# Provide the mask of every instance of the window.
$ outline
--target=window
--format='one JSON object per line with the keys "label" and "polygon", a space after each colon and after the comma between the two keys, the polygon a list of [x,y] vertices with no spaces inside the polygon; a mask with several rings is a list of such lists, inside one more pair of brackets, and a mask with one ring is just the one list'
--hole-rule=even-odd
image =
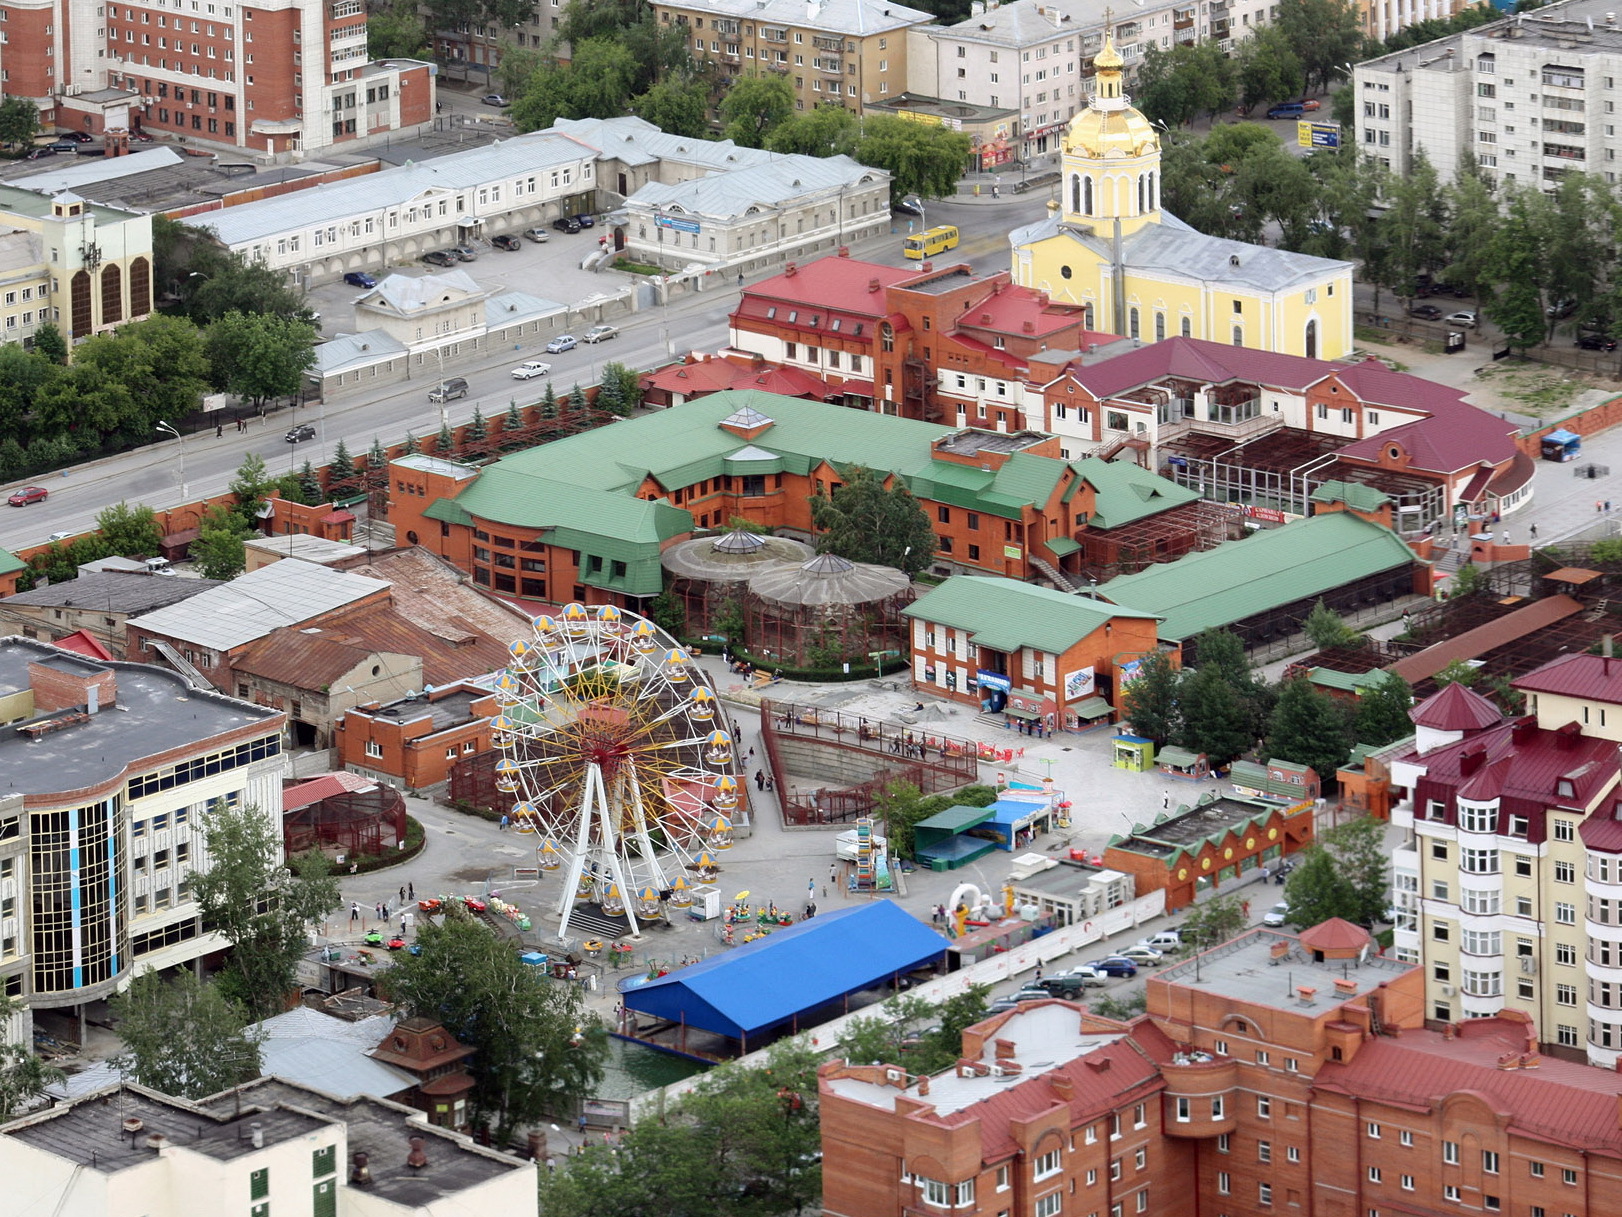
{"label": "window", "polygon": [[1400,1178],[1400,1183],[1403,1190],[1410,1191],[1415,1190],[1414,1180],[1414,1176],[1407,1174],[1403,1174]]}
{"label": "window", "polygon": [[1461,1199],[1459,1186],[1454,1185],[1444,1185],[1444,1199],[1451,1201],[1457,1202]]}
{"label": "window", "polygon": [[1266,1119],[1270,1118],[1271,1102],[1270,1098],[1263,1096],[1258,1096],[1256,1100],[1256,1111],[1258,1118]]}
{"label": "window", "polygon": [[262,1168],[252,1172],[250,1176],[250,1199],[255,1200],[263,1199],[268,1196],[268,1168]]}
{"label": "window", "polygon": [[1399,1140],[1400,1145],[1404,1147],[1413,1147],[1413,1135],[1411,1131],[1400,1131]]}
{"label": "window", "polygon": [[1272,1160],[1271,1145],[1269,1141],[1258,1141],[1257,1146],[1257,1160],[1261,1163],[1270,1163]]}
{"label": "window", "polygon": [[1225,1099],[1221,1096],[1211,1098],[1211,1118],[1218,1121],[1225,1118]]}
{"label": "window", "polygon": [[1458,1165],[1460,1160],[1458,1143],[1450,1140],[1444,1140],[1442,1144],[1442,1157],[1445,1164]]}
{"label": "window", "polygon": [[1141,1170],[1146,1169],[1147,1163],[1147,1151],[1145,1147],[1141,1147],[1136,1151],[1134,1160],[1136,1169]]}
{"label": "window", "polygon": [[1381,1139],[1381,1126],[1375,1122],[1369,1122],[1367,1125],[1367,1136],[1372,1139]]}
{"label": "window", "polygon": [[1219,1153],[1229,1153],[1231,1148],[1231,1135],[1227,1133],[1223,1133],[1218,1135],[1217,1149]]}
{"label": "window", "polygon": [[1557,1004],[1574,1007],[1577,1003],[1577,986],[1569,984],[1558,984],[1556,988],[1557,998]]}
{"label": "window", "polygon": [[946,1182],[918,1176],[917,1181],[921,1188],[923,1203],[943,1208],[948,1206],[948,1186]]}
{"label": "window", "polygon": [[1061,1155],[1059,1149],[1055,1148],[1040,1155],[1036,1160],[1033,1179],[1040,1180],[1058,1173],[1061,1169],[1060,1159]]}
{"label": "window", "polygon": [[1565,925],[1576,925],[1575,904],[1564,902],[1556,902],[1555,909],[1556,915],[1555,919],[1557,923]]}
{"label": "window", "polygon": [[[1062,1193],[1054,1192],[1037,1200],[1034,1209],[1034,1217],[1058,1217],[1062,1208]],[[1116,1206],[1117,1212],[1120,1206]]]}
{"label": "window", "polygon": [[1175,1121],[1180,1122],[1189,1122],[1191,1118],[1191,1101],[1186,1097],[1177,1097],[1175,1101]]}
{"label": "window", "polygon": [[1500,1169],[1500,1157],[1498,1152],[1483,1150],[1482,1155],[1482,1168],[1485,1174],[1498,1174]]}
{"label": "window", "polygon": [[1574,827],[1576,821],[1557,819],[1553,821],[1553,839],[1557,841],[1564,841],[1569,842],[1575,839]]}
{"label": "window", "polygon": [[1272,1184],[1264,1182],[1258,1184],[1258,1204],[1264,1206],[1271,1206],[1272,1202]]}
{"label": "window", "polygon": [[1556,861],[1554,865],[1554,881],[1561,883],[1575,883],[1575,863],[1568,861]]}
{"label": "window", "polygon": [[1562,1168],[1562,1182],[1567,1185],[1574,1186],[1577,1184],[1577,1173],[1575,1169],[1567,1168]]}
{"label": "window", "polygon": [[367,740],[365,747],[365,755],[370,758],[376,759],[382,757],[383,751],[380,743],[374,740]]}
{"label": "window", "polygon": [[1382,1181],[1381,1168],[1374,1166],[1367,1167],[1368,1173],[1368,1180],[1372,1183],[1378,1183]]}
{"label": "window", "polygon": [[1533,1161],[1529,1163],[1529,1171],[1531,1176],[1535,1178],[1543,1178],[1545,1175],[1545,1164],[1538,1161]]}
{"label": "window", "polygon": [[1231,1179],[1228,1172],[1223,1171],[1217,1173],[1217,1190],[1219,1194],[1226,1195],[1231,1194]]}

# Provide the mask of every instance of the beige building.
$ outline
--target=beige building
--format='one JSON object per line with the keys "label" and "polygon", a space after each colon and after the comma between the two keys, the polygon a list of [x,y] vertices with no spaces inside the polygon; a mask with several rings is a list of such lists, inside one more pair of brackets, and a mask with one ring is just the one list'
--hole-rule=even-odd
{"label": "beige building", "polygon": [[699,0],[653,0],[660,23],[690,28],[689,46],[694,56],[714,64],[724,81],[767,71],[787,76],[794,86],[797,110],[838,103],[861,115],[865,107],[909,90],[907,29],[934,21],[932,13],[875,0]]}
{"label": "beige building", "polygon": [[1622,825],[1618,805],[1618,741],[1622,739],[1622,661],[1575,653],[1547,663],[1513,683],[1526,699],[1524,717],[1505,719],[1487,698],[1452,684],[1411,711],[1418,732],[1412,748],[1391,758],[1391,782],[1408,793],[1392,810],[1392,823],[1410,834],[1393,856],[1396,954],[1425,967],[1427,1017],[1440,1022],[1485,1017],[1508,1008],[1531,1017],[1547,1050],[1612,1070],[1622,1058]]}

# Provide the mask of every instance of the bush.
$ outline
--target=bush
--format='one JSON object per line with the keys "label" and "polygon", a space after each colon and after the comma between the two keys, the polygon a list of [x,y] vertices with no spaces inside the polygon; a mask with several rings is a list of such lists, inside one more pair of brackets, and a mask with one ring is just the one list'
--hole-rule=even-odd
{"label": "bush", "polygon": [[[847,673],[840,667],[794,667],[753,655],[741,649],[729,647],[728,652],[735,658],[753,664],[757,670],[768,672],[780,672],[785,680],[834,683],[855,681],[874,678],[881,674],[905,673],[910,669],[910,659],[904,655],[884,659],[879,667],[865,654],[848,659],[852,669]],[[718,645],[701,637],[681,638],[683,645],[714,651]]]}

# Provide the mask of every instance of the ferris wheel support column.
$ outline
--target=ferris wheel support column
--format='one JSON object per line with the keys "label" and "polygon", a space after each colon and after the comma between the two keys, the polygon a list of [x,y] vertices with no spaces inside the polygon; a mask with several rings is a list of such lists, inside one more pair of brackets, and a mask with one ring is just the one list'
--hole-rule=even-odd
{"label": "ferris wheel support column", "polygon": [[593,766],[587,781],[595,784],[600,822],[601,844],[605,855],[604,865],[619,888],[624,902],[624,914],[628,921],[632,938],[640,938],[640,928],[634,912],[636,889],[629,882],[629,877],[623,862],[614,816],[599,767]]}
{"label": "ferris wheel support column", "polygon": [[635,837],[640,852],[650,871],[650,883],[657,891],[664,891],[669,885],[648,831],[646,815],[639,781],[633,780],[628,784],[631,791],[635,830]]}
{"label": "ferris wheel support column", "polygon": [[588,768],[581,786],[581,797],[576,844],[560,895],[557,910],[560,917],[558,938],[565,941],[575,896],[588,861],[591,828],[594,811],[593,778],[597,776],[600,789],[600,772],[595,764]]}

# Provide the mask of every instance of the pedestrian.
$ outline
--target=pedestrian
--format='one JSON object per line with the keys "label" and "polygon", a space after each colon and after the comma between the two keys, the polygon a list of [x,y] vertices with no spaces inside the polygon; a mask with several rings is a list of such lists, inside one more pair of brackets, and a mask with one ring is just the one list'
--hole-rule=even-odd
{"label": "pedestrian", "polygon": [[1509,535],[1509,531],[1506,529],[1500,533],[1500,543],[1507,546],[1510,542]]}
{"label": "pedestrian", "polygon": [[1043,978],[1043,970],[1041,965],[1039,962],[1035,970],[1035,981],[1040,982]]}
{"label": "pedestrian", "polygon": [[1248,920],[1250,913],[1250,903],[1248,899],[1241,902],[1241,906],[1242,916]]}
{"label": "pedestrian", "polygon": [[768,774],[766,778],[766,792],[775,792],[775,780],[773,776]]}
{"label": "pedestrian", "polygon": [[216,428],[216,434],[217,438],[223,437],[223,423],[217,423]]}
{"label": "pedestrian", "polygon": [[386,922],[389,918],[390,913],[390,909],[386,901],[382,903],[380,913],[381,919]]}
{"label": "pedestrian", "polygon": [[556,1166],[555,1157],[549,1155],[546,1160],[546,1166],[549,1174],[555,1174]]}
{"label": "pedestrian", "polygon": [[509,824],[509,816],[504,813],[501,817],[499,825],[499,831],[506,831]]}
{"label": "pedestrian", "polygon": [[407,931],[407,920],[406,915],[402,913],[400,919],[400,933],[401,937],[404,937]]}
{"label": "pedestrian", "polygon": [[380,902],[375,904],[374,905],[374,912],[379,920],[382,920],[383,916],[382,906]]}
{"label": "pedestrian", "polygon": [[757,769],[754,775],[754,780],[758,790],[764,791],[765,785],[764,776],[763,772]]}
{"label": "pedestrian", "polygon": [[1603,513],[1604,509],[1603,501],[1599,500],[1596,500],[1596,513]]}
{"label": "pedestrian", "polygon": [[408,895],[408,899],[413,900],[415,899],[414,894],[414,882],[408,882],[407,889]]}
{"label": "pedestrian", "polygon": [[578,1130],[583,1137],[587,1130],[587,1117],[583,1111],[578,1118]]}
{"label": "pedestrian", "polygon": [[403,885],[399,889],[399,901],[402,906],[406,901],[406,891]]}
{"label": "pedestrian", "polygon": [[1162,802],[1162,810],[1169,810],[1170,796],[1169,788],[1163,791]]}
{"label": "pedestrian", "polygon": [[814,899],[815,893],[815,877],[808,879],[808,900]]}
{"label": "pedestrian", "polygon": [[1531,540],[1536,541],[1538,534],[1537,524],[1531,524],[1529,531]]}
{"label": "pedestrian", "polygon": [[837,863],[830,865],[829,880],[830,884],[837,882]]}
{"label": "pedestrian", "polygon": [[358,902],[352,902],[351,908],[350,919],[351,925],[355,924],[360,919],[360,911]]}

